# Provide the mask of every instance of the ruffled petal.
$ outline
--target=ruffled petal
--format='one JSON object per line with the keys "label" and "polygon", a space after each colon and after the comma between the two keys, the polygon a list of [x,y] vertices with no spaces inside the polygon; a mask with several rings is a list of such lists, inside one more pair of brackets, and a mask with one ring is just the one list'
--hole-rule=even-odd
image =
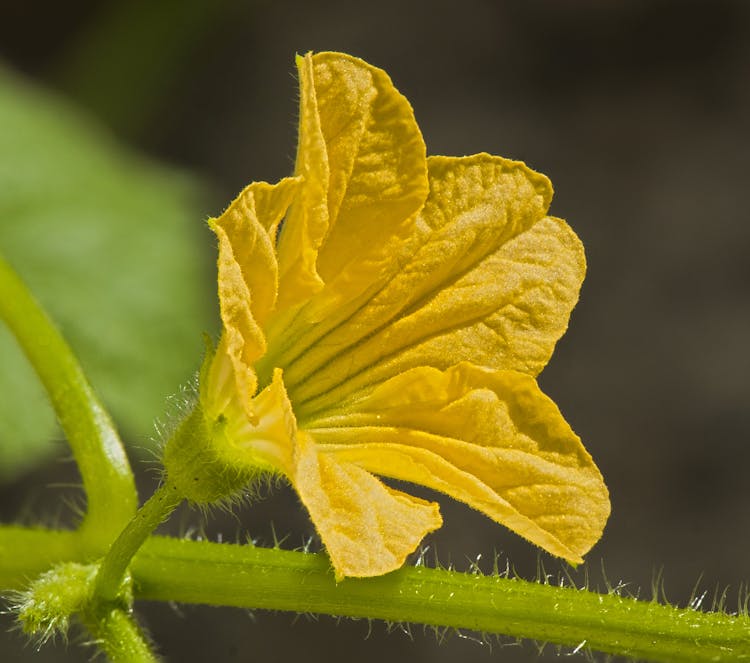
{"label": "ruffled petal", "polygon": [[313,438],[301,430],[297,435],[296,464],[292,482],[308,512],[326,548],[338,581],[346,576],[361,577],[381,575],[401,567],[407,556],[414,551],[426,534],[440,527],[442,523],[438,505],[406,494],[388,487],[358,465],[340,460],[329,454],[321,454]]}
{"label": "ruffled petal", "polygon": [[426,367],[415,368],[380,385],[366,399],[343,404],[338,412],[303,423],[325,454],[342,462],[354,463],[373,473],[417,483],[438,490],[470,505],[549,552],[576,564],[600,537],[610,510],[608,491],[595,464],[552,401],[540,391],[534,378],[518,372],[493,370],[463,363],[444,371]]}
{"label": "ruffled petal", "polygon": [[[444,288],[434,293],[418,308],[392,323],[388,328],[369,338],[354,351],[364,370],[343,387],[348,391],[381,381],[415,366],[427,365],[444,368],[464,360],[491,367],[520,371],[535,377],[548,362],[556,344],[567,328],[570,314],[576,303],[585,274],[586,263],[582,244],[570,227],[560,219],[546,217],[513,238]],[[341,367],[331,363],[326,369],[334,373]],[[349,372],[353,373],[354,362],[349,362]]]}
{"label": "ruffled petal", "polygon": [[226,427],[227,445],[236,462],[249,468],[260,468],[264,470],[289,476],[292,472],[297,432],[297,423],[284,386],[282,370],[278,369],[274,373],[271,383],[262,390],[251,402],[252,417],[243,419],[227,417]]}
{"label": "ruffled petal", "polygon": [[222,410],[230,400],[231,385],[234,384],[244,408],[249,408],[249,400],[255,395],[257,380],[253,365],[266,351],[266,341],[262,326],[275,307],[277,292],[277,263],[274,251],[275,235],[300,182],[289,177],[274,185],[259,181],[246,187],[219,218],[209,220],[209,225],[218,238],[218,288],[220,312],[224,330],[210,369],[207,374],[208,386],[203,388],[204,394],[214,393],[209,409]]}
{"label": "ruffled petal", "polygon": [[394,255],[412,231],[416,214],[423,205],[428,192],[426,149],[408,101],[398,92],[385,72],[359,59],[339,53],[319,53],[298,59],[301,89],[300,132],[296,174],[304,180],[303,190],[284,225],[279,244],[281,279],[279,309],[283,310],[312,298],[301,315],[306,322],[316,322],[388,276]]}
{"label": "ruffled petal", "polygon": [[274,184],[263,182],[252,183],[245,191],[251,191],[255,210],[255,215],[258,221],[268,234],[274,246],[276,245],[281,222],[295,197],[300,193],[302,177],[287,177]]}
{"label": "ruffled petal", "polygon": [[[209,224],[219,239],[219,286],[220,302],[233,291],[233,296],[246,300],[252,316],[261,327],[275,307],[278,288],[278,267],[274,248],[277,229],[300,185],[299,179],[287,178],[277,183],[255,182],[246,187],[219,218],[210,220]],[[238,284],[222,278],[231,272],[236,273],[237,269],[246,286],[244,290]]]}
{"label": "ruffled petal", "polygon": [[[319,256],[319,270],[326,283],[343,282],[342,276],[347,270],[355,269],[358,275],[366,280],[361,289],[371,284],[382,268],[382,264],[391,262],[393,250],[412,230],[415,215],[423,205],[428,193],[426,149],[411,107],[405,97],[398,92],[385,72],[359,59],[334,53],[321,53],[313,56],[317,100],[331,168],[328,202],[331,226]],[[348,281],[346,297],[350,296],[353,283]]]}
{"label": "ruffled petal", "polygon": [[311,55],[296,58],[300,80],[300,112],[298,146],[295,173],[301,184],[297,199],[290,209],[278,241],[279,280],[279,295],[278,306],[280,310],[288,309],[305,300],[323,287],[323,282],[318,273],[317,265],[318,251],[329,226],[328,204],[327,200],[329,181],[329,159],[322,130],[315,88],[313,63]]}
{"label": "ruffled petal", "polygon": [[212,223],[212,227],[219,241],[218,276],[218,285],[220,313],[223,324],[222,337],[213,360],[208,376],[210,384],[206,389],[206,393],[212,394],[218,408],[224,407],[218,402],[219,394],[223,398],[230,392],[232,382],[246,412],[257,385],[257,380],[253,365],[256,360],[265,353],[266,346],[265,337],[252,312],[250,291],[244,277],[239,263],[235,257],[229,236],[221,226]]}
{"label": "ruffled petal", "polygon": [[585,273],[585,260],[580,241],[564,222],[544,216],[552,194],[548,181],[522,164],[483,154],[470,157],[429,159],[432,192],[420,216],[412,255],[400,263],[400,271],[356,311],[331,328],[328,320],[308,332],[285,361],[287,385],[301,413],[324,409],[357,391],[421,364],[444,368],[462,361],[537,374],[549,359],[556,342],[565,329]]}

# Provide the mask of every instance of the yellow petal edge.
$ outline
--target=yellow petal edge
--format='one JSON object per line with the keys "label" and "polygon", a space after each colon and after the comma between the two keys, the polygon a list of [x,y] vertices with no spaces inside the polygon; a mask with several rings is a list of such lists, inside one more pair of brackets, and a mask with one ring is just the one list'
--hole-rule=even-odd
{"label": "yellow petal edge", "polygon": [[608,492],[597,466],[554,404],[539,388],[535,378],[548,361],[577,300],[586,267],[582,244],[565,222],[547,215],[553,191],[548,180],[522,163],[483,153],[466,157],[428,157],[412,108],[383,71],[347,54],[319,53],[297,57],[300,83],[300,128],[295,173],[275,184],[253,182],[210,226],[218,240],[218,293],[223,331],[216,351],[209,353],[200,377],[199,426],[189,434],[190,462],[180,460],[179,438],[165,453],[166,474],[177,477],[188,498],[199,503],[226,496],[260,472],[274,472],[291,483],[306,508],[329,555],[337,579],[380,575],[400,567],[427,534],[443,524],[438,505],[385,485],[379,476],[420,484],[459,500],[551,553],[576,564],[600,538],[610,511]]}

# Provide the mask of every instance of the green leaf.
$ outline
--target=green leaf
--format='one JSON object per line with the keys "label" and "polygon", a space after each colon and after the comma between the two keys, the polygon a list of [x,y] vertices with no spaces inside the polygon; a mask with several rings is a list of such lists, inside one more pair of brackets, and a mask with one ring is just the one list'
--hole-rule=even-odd
{"label": "green leaf", "polygon": [[[164,412],[166,398],[186,383],[197,368],[203,349],[201,333],[212,326],[213,284],[210,272],[212,238],[202,222],[206,215],[198,200],[204,189],[190,177],[162,168],[123,148],[93,120],[50,93],[37,89],[0,67],[0,250],[51,314],[78,355],[87,374],[127,438],[139,448],[152,444],[154,418]],[[54,418],[37,379],[6,328],[0,329],[0,480],[8,479],[33,466],[60,446]]]}

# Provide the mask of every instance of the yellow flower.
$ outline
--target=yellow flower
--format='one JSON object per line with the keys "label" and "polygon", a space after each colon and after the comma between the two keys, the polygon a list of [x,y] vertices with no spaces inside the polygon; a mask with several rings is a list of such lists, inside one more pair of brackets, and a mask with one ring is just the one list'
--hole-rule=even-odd
{"label": "yellow flower", "polygon": [[541,392],[535,380],[565,329],[585,272],[584,252],[578,238],[562,220],[545,216],[553,193],[549,181],[523,164],[487,154],[429,158],[409,104],[383,71],[346,54],[321,53],[298,58],[301,92],[299,143],[295,175],[275,184],[251,183],[219,218],[209,221],[219,243],[218,286],[223,332],[217,350],[201,375],[200,409],[219,464],[210,463],[215,471],[269,471],[283,475],[297,491],[326,547],[337,577],[379,575],[400,567],[426,534],[442,526],[438,505],[385,485],[377,476],[421,484],[462,501],[553,554],[576,564],[600,537],[609,512],[608,494],[598,469],[553,402]]}

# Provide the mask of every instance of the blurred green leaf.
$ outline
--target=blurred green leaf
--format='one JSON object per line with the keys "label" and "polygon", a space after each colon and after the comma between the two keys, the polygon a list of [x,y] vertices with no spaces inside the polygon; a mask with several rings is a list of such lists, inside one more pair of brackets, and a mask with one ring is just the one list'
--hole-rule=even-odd
{"label": "blurred green leaf", "polygon": [[[95,122],[49,92],[37,89],[0,67],[0,249],[51,314],[78,355],[91,382],[107,404],[126,439],[140,448],[151,445],[154,419],[165,411],[165,399],[187,381],[199,364],[203,344],[200,333],[212,326],[213,285],[210,270],[212,240],[202,221],[205,216],[199,201],[205,190],[196,180],[156,165],[124,149]],[[8,479],[39,462],[55,448],[53,439],[61,439],[43,391],[7,330],[0,328],[0,480]]]}

